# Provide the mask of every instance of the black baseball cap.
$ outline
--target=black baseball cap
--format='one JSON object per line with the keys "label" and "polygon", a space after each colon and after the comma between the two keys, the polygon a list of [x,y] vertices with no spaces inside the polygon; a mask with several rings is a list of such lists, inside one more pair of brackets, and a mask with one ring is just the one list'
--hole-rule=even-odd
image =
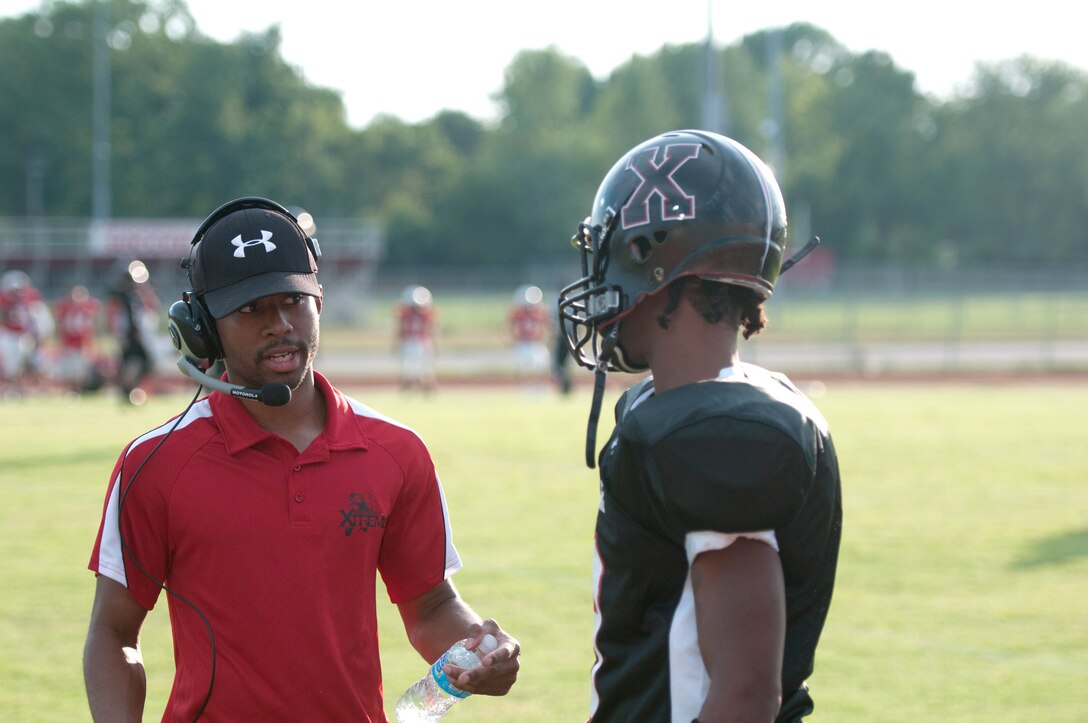
{"label": "black baseball cap", "polygon": [[190,272],[193,291],[201,299],[213,318],[222,318],[260,297],[276,294],[298,293],[321,297],[321,289],[317,279],[317,263],[306,236],[295,219],[277,204],[268,202],[260,205],[238,204],[237,210],[230,210],[230,204],[220,209],[221,217],[211,216],[212,221],[194,243],[190,257]]}

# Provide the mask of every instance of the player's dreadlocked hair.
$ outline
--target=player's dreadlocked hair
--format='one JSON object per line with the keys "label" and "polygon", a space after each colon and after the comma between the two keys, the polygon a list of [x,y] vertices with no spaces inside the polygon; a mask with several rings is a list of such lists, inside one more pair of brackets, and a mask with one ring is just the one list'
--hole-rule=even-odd
{"label": "player's dreadlocked hair", "polygon": [[727,318],[743,330],[743,335],[746,340],[766,327],[767,320],[763,306],[764,300],[751,289],[733,284],[704,279],[686,275],[668,286],[668,304],[657,320],[662,328],[668,328],[669,316],[677,307],[681,298],[686,295],[692,305],[708,323],[715,324]]}

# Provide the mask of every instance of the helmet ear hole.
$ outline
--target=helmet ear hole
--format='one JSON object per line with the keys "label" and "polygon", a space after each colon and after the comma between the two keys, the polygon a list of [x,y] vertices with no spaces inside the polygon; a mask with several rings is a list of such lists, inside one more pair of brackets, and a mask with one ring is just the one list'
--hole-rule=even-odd
{"label": "helmet ear hole", "polygon": [[629,250],[632,258],[635,262],[640,264],[645,262],[652,253],[653,249],[651,242],[646,236],[639,236],[632,239],[629,243]]}
{"label": "helmet ear hole", "polygon": [[664,230],[658,230],[654,232],[654,241],[658,244],[663,244],[667,240],[668,236],[668,232]]}

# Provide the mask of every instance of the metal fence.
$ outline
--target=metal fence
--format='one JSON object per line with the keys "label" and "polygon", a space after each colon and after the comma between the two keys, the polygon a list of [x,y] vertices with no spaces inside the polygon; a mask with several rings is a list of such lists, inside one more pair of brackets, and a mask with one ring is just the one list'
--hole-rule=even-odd
{"label": "metal fence", "polygon": [[[768,306],[769,330],[744,346],[746,359],[797,373],[839,372],[880,374],[888,372],[990,370],[1019,371],[1088,371],[1088,264],[1044,269],[997,265],[936,269],[830,261],[826,251],[814,255],[782,277]],[[87,219],[50,219],[40,224],[21,219],[0,219],[0,271],[21,267],[49,300],[61,297],[75,282],[85,284],[97,295],[107,291],[118,263],[138,256],[150,267],[152,281],[165,303],[180,296],[187,282],[177,263],[186,254],[199,220],[117,222],[110,235]],[[425,284],[440,296],[506,295],[525,282],[539,285],[552,301],[562,286],[580,275],[576,259],[562,265],[528,261],[518,265],[487,265],[394,267],[381,265],[384,238],[380,227],[362,221],[322,220],[317,234],[323,250],[320,278],[328,293],[324,318],[333,325],[367,325],[374,299],[388,300],[409,284]]]}
{"label": "metal fence", "polygon": [[[1088,372],[1088,266],[1040,269],[995,265],[967,269],[929,269],[856,263],[818,264],[805,273],[803,262],[781,278],[768,305],[769,329],[742,346],[744,359],[789,372],[806,374],[835,373],[870,375],[921,372]],[[525,263],[519,266],[425,267],[380,270],[375,279],[374,295],[389,297],[409,283],[427,284],[438,297],[457,297],[489,292],[499,303],[521,283],[536,283],[553,300],[562,286],[579,276],[578,266]]]}

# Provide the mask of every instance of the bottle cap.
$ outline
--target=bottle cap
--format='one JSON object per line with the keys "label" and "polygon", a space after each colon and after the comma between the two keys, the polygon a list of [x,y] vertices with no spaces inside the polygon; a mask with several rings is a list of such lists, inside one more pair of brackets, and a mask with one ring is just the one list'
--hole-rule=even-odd
{"label": "bottle cap", "polygon": [[497,649],[498,645],[498,641],[492,634],[488,633],[483,638],[477,650],[485,655]]}

